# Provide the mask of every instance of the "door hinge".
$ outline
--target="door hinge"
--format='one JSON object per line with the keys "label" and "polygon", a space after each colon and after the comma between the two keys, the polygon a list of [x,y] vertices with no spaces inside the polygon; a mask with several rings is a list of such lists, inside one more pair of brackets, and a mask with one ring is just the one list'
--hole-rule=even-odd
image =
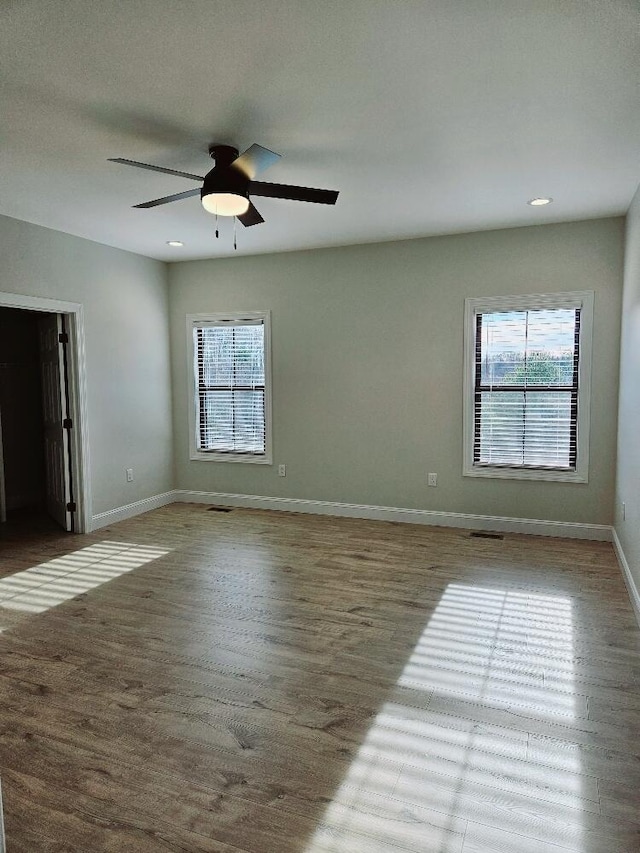
{"label": "door hinge", "polygon": [[66,508],[68,512],[76,512],[76,503],[74,502],[70,502],[66,504]]}
{"label": "door hinge", "polygon": [[72,420],[71,418],[66,418],[62,421],[62,425],[63,429],[67,429],[68,430],[72,429],[73,425]]}
{"label": "door hinge", "polygon": [[64,344],[68,344],[69,342],[69,338],[67,333],[65,332],[61,332],[63,333],[59,333],[58,339],[60,343]]}

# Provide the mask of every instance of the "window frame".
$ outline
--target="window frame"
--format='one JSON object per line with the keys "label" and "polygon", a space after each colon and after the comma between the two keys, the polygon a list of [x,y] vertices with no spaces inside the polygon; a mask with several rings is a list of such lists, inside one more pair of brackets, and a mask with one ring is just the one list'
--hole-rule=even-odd
{"label": "window frame", "polygon": [[[594,296],[593,290],[544,294],[484,297],[465,298],[464,340],[463,427],[463,476],[469,477],[587,483],[589,470],[589,450],[592,344]],[[475,412],[474,400],[475,388],[475,370],[476,318],[478,314],[505,311],[572,309],[580,308],[578,383],[577,406],[577,453],[575,470],[489,465],[474,464]]]}
{"label": "window frame", "polygon": [[[186,316],[187,340],[187,359],[189,398],[189,459],[196,461],[219,462],[234,462],[269,465],[273,464],[272,445],[272,379],[271,356],[271,310],[247,311],[190,314]],[[265,454],[238,453],[231,451],[203,451],[198,448],[198,438],[199,426],[197,413],[198,385],[197,352],[194,342],[193,328],[227,322],[233,322],[239,325],[244,321],[252,322],[261,319],[264,329],[264,356],[265,378],[264,400],[265,428]]]}

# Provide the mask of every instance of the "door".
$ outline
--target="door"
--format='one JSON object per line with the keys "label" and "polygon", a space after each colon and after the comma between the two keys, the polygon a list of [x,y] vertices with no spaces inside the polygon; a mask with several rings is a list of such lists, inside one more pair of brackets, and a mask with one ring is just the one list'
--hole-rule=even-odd
{"label": "door", "polygon": [[46,486],[46,506],[48,514],[67,531],[73,531],[72,486],[68,434],[71,425],[67,410],[66,367],[65,339],[62,315],[43,315],[39,320],[40,354],[41,358]]}

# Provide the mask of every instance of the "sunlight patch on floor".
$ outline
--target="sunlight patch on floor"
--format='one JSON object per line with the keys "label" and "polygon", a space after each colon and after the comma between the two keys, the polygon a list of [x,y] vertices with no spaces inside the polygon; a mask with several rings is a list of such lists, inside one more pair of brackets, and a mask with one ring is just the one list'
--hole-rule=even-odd
{"label": "sunlight patch on floor", "polygon": [[526,732],[527,716],[570,725],[579,711],[574,694],[574,635],[571,599],[567,597],[452,583],[446,589],[385,704],[381,709],[304,853],[375,853],[397,848],[422,853],[461,853],[468,828],[476,826],[538,839],[541,849],[551,844],[582,853],[583,811],[599,813],[599,792],[582,773],[578,747],[557,751],[546,737],[553,761],[540,761],[541,749],[532,750],[532,736]]}
{"label": "sunlight patch on floor", "polygon": [[39,614],[167,554],[168,550],[133,543],[104,541],[0,579],[0,609],[27,614]]}

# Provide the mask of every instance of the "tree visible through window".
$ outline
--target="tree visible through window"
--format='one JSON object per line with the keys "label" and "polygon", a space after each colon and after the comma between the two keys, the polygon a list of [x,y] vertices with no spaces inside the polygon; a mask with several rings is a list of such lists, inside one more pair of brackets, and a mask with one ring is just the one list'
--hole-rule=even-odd
{"label": "tree visible through window", "polygon": [[558,469],[575,472],[577,459],[578,404],[581,308],[566,308],[476,312],[473,463],[479,465]]}
{"label": "tree visible through window", "polygon": [[465,476],[588,483],[590,415],[590,376],[594,294],[589,291],[574,292],[509,296],[471,297],[465,300],[465,374],[463,472]]}

